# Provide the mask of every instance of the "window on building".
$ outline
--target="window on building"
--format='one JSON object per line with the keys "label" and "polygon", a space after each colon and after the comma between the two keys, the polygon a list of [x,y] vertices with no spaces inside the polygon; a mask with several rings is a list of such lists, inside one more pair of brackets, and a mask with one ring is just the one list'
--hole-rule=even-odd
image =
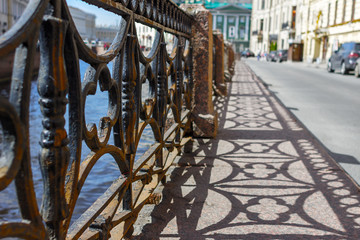
{"label": "window on building", "polygon": [[355,20],[354,19],[355,12],[356,0],[352,0],[352,8],[351,17],[351,21]]}
{"label": "window on building", "polygon": [[312,21],[311,21],[314,26],[315,23],[315,18],[316,20],[315,15],[316,14],[313,10],[311,16],[312,17]]}
{"label": "window on building", "polygon": [[267,18],[265,18],[264,25],[264,31],[267,31]]}
{"label": "window on building", "polygon": [[272,17],[270,17],[269,20],[269,33],[271,31]]}
{"label": "window on building", "polygon": [[336,0],[335,3],[335,9],[334,22],[334,26],[337,22],[337,16],[338,4],[338,0]]}
{"label": "window on building", "polygon": [[261,9],[264,9],[265,7],[265,0],[260,0],[262,1],[261,4]]}
{"label": "window on building", "polygon": [[347,0],[343,0],[343,7],[342,18],[342,22],[345,22],[346,6],[346,4]]}
{"label": "window on building", "polygon": [[238,38],[241,40],[245,40],[246,35],[245,37],[246,21],[246,17],[244,16],[240,16],[239,18],[238,29],[239,27]]}
{"label": "window on building", "polygon": [[19,4],[18,3],[14,1],[12,5],[12,13],[15,20],[17,18],[18,6]]}
{"label": "window on building", "polygon": [[228,17],[228,23],[233,24],[235,23],[235,17]]}
{"label": "window on building", "polygon": [[9,1],[5,0],[1,0],[1,12],[3,13],[7,13],[8,8],[8,4],[6,3]]}
{"label": "window on building", "polygon": [[295,29],[296,21],[296,6],[293,6],[292,9],[292,15],[291,28],[294,29]]}
{"label": "window on building", "polygon": [[245,27],[240,26],[239,33],[240,31],[240,38],[241,40],[245,40]]}
{"label": "window on building", "polygon": [[331,3],[329,3],[328,6],[328,11],[327,22],[327,26],[330,26],[330,17]]}
{"label": "window on building", "polygon": [[218,15],[216,19],[216,29],[221,30],[219,31],[224,32],[223,29],[224,31],[223,27],[224,29],[224,16],[222,15]]}

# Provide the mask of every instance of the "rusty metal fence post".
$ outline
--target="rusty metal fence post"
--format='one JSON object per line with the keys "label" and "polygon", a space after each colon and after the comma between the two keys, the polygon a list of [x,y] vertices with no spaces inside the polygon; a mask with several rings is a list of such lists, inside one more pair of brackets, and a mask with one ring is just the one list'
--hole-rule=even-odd
{"label": "rusty metal fence post", "polygon": [[200,4],[184,4],[179,6],[194,17],[195,20],[192,26],[193,65],[194,87],[194,107],[192,112],[193,124],[193,133],[195,137],[203,137],[209,138],[216,137],[218,125],[218,113],[214,110],[212,90],[213,78],[213,44],[212,21],[212,16],[210,12],[204,8],[204,6]]}
{"label": "rusty metal fence post", "polygon": [[228,54],[228,59],[229,57],[228,62],[229,66],[228,66],[230,74],[233,76],[235,73],[235,52],[232,44],[229,44],[228,49],[229,53]]}
{"label": "rusty metal fence post", "polygon": [[226,42],[225,40],[224,47],[225,51],[224,49],[225,54],[224,61],[225,68],[224,72],[225,80],[227,81],[231,81],[233,74],[234,76],[235,62],[235,55],[232,44],[230,42]]}
{"label": "rusty metal fence post", "polygon": [[224,60],[224,53],[225,55],[224,48],[224,41],[223,34],[219,31],[214,31],[213,34],[215,55],[214,53],[214,83],[215,87],[214,87],[216,94],[217,92],[220,96],[224,96],[227,95],[227,88],[225,83],[224,70],[225,63]]}

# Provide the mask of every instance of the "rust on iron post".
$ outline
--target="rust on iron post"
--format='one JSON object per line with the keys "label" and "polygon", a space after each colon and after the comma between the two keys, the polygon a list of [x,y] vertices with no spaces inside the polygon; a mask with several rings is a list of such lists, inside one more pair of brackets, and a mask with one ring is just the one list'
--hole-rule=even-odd
{"label": "rust on iron post", "polygon": [[229,82],[231,81],[233,74],[234,76],[235,62],[235,55],[232,44],[229,42],[225,41],[224,46],[224,76],[226,81]]}
{"label": "rust on iron post", "polygon": [[[40,32],[40,66],[38,82],[38,90],[40,97],[39,102],[43,116],[43,130],[41,136],[41,144],[40,163],[43,176],[44,187],[44,191],[41,209],[41,213],[51,239],[61,239],[65,238],[65,233],[62,222],[68,215],[68,208],[65,199],[65,178],[67,166],[69,159],[69,154],[67,133],[64,128],[65,122],[64,113],[65,115],[67,101],[66,97],[68,86],[63,54],[67,22],[52,15],[45,15]],[[53,8],[51,4],[47,7]]]}
{"label": "rust on iron post", "polygon": [[214,80],[215,90],[219,95],[223,96],[227,95],[227,88],[225,83],[224,74],[224,41],[223,34],[219,31],[214,31],[213,33],[214,47],[214,61],[213,59],[214,65]]}
{"label": "rust on iron post", "polygon": [[228,55],[229,61],[228,59],[229,67],[229,71],[232,76],[235,74],[235,52],[233,48],[233,45],[232,44],[228,44],[228,49],[229,53]]}
{"label": "rust on iron post", "polygon": [[218,124],[218,115],[214,108],[212,97],[213,71],[213,44],[212,21],[212,16],[210,12],[204,8],[204,6],[200,4],[184,4],[179,6],[193,16],[195,20],[195,24],[192,25],[192,44],[193,50],[192,54],[193,64],[194,102],[194,106],[192,114],[193,118],[193,129],[195,137],[200,137],[211,138],[216,136]]}

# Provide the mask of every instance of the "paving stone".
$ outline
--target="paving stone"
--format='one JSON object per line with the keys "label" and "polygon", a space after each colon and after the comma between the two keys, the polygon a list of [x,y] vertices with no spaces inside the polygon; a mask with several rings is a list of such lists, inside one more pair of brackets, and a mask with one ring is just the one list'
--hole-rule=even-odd
{"label": "paving stone", "polygon": [[163,189],[163,201],[139,218],[134,239],[288,239],[360,239],[360,199],[359,188],[329,155],[326,150],[314,138],[268,91],[244,63],[237,62],[236,73],[228,87],[229,95],[223,98],[215,99],[215,107],[219,114],[219,127],[217,139],[196,139],[184,148],[182,157],[174,168],[168,182]]}

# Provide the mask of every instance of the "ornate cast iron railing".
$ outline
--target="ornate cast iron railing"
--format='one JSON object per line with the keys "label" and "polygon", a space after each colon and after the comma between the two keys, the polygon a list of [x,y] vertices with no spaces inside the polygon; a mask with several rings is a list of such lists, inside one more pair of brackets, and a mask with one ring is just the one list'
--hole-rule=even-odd
{"label": "ornate cast iron railing", "polygon": [[[107,239],[112,235],[115,240],[131,233],[133,224],[140,210],[158,183],[164,179],[167,170],[186,140],[185,135],[190,127],[192,76],[191,47],[190,39],[192,18],[170,1],[160,0],[86,0],[87,2],[117,14],[121,20],[117,35],[106,54],[98,55],[85,45],[76,29],[65,0],[32,0],[23,15],[13,27],[0,38],[0,56],[3,57],[16,50],[9,99],[0,98],[0,112],[3,138],[0,165],[0,191],[4,190],[11,182],[15,183],[22,221],[0,223],[0,237],[18,237],[28,239]],[[37,205],[31,170],[29,135],[29,107],[30,85],[35,71],[34,62],[38,47],[40,50],[40,67],[37,79],[40,109],[42,113],[42,123],[40,165],[43,177],[44,189],[41,210]],[[74,209],[86,179],[97,161],[106,154],[110,154],[121,174],[101,196],[77,219],[72,219]],[[108,92],[107,116],[101,117],[99,125],[85,123],[85,103],[89,95],[94,95],[99,84],[101,91]],[[143,54],[138,43],[135,21],[157,29],[153,47],[147,57]],[[139,141],[146,126],[150,126],[156,142],[135,162]],[[172,53],[167,54],[164,32],[172,33],[176,38]],[[84,79],[80,79],[79,59],[89,64]],[[149,83],[151,95],[142,101],[142,86],[145,82]],[[82,144],[91,151],[84,160],[81,156]],[[112,131],[114,135],[114,145],[108,143]],[[112,74],[106,64],[113,60]],[[65,123],[69,124],[69,130],[65,129]]]}

